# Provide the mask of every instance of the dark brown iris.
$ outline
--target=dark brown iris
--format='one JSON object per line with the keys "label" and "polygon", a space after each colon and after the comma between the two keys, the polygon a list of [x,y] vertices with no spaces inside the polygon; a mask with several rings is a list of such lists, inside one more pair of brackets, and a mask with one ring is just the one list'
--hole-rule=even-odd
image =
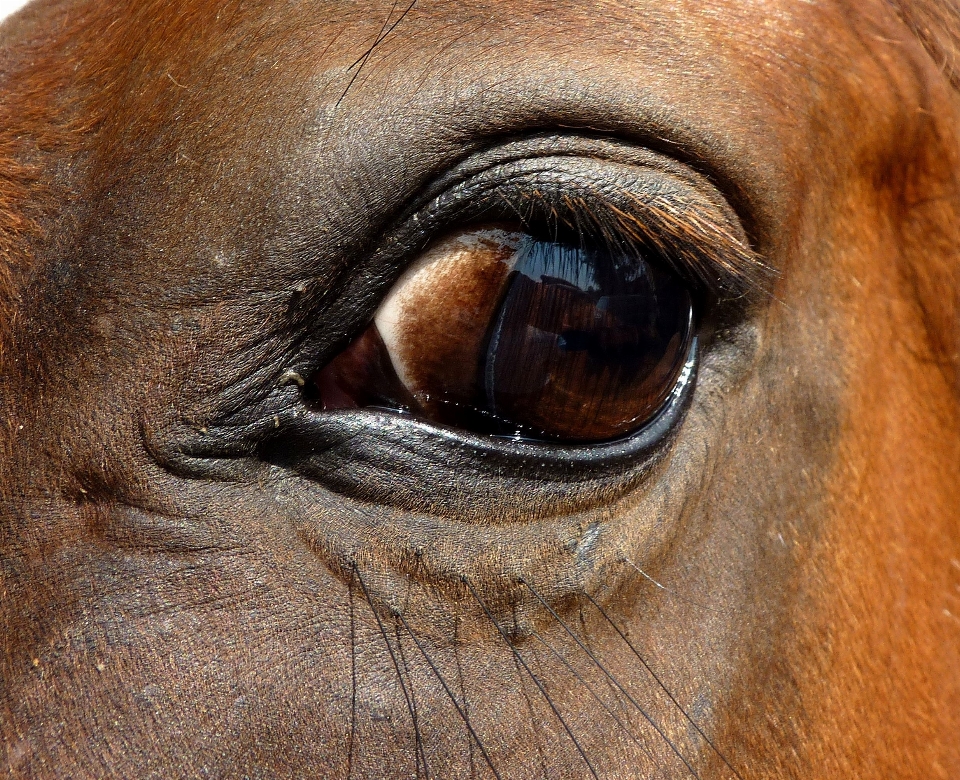
{"label": "dark brown iris", "polygon": [[313,384],[324,410],[377,406],[407,410],[432,421],[484,433],[583,443],[611,439],[630,433],[652,417],[673,390],[686,359],[692,335],[692,299],[685,285],[674,275],[635,253],[618,257],[604,250],[536,239],[519,231],[497,226],[460,232],[434,244],[398,282],[367,331],[314,377]]}

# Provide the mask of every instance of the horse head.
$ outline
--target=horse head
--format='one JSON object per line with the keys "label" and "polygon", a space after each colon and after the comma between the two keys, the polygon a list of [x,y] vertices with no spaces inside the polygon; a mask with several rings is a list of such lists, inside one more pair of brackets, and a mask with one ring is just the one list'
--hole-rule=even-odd
{"label": "horse head", "polygon": [[0,27],[0,588],[3,767],[12,776],[329,777],[943,778],[960,775],[960,181],[959,14],[947,1],[703,2],[306,2],[37,0]]}

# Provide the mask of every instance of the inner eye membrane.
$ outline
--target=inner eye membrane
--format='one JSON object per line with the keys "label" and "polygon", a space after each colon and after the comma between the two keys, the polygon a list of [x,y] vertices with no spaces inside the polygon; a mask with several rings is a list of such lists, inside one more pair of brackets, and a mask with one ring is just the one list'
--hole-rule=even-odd
{"label": "inner eye membrane", "polygon": [[693,301],[687,286],[671,271],[635,247],[617,249],[600,242],[552,240],[530,234],[518,226],[496,224],[466,228],[435,241],[399,279],[364,332],[311,379],[316,398],[323,410],[375,407],[404,411],[437,423],[485,434],[574,443],[600,442],[628,435],[654,417],[673,391],[686,361],[693,336]]}

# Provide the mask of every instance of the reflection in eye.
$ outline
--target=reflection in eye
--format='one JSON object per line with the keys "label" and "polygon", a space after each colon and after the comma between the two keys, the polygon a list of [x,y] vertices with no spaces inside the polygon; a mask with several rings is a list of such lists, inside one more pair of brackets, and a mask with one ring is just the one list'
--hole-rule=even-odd
{"label": "reflection in eye", "polygon": [[483,433],[574,442],[602,441],[627,434],[651,418],[670,395],[685,364],[693,332],[691,295],[679,278],[633,251],[618,254],[607,247],[543,240],[508,226],[495,225],[461,231],[433,243],[395,285],[365,332],[312,379],[324,410],[366,407],[384,407],[408,411],[431,421]]}

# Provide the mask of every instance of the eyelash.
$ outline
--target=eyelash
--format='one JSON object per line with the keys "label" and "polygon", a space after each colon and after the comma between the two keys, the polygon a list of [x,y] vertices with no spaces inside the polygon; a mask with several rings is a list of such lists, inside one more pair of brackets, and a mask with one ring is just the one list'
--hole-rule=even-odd
{"label": "eyelash", "polygon": [[[698,292],[726,299],[741,297],[764,288],[773,274],[729,224],[734,221],[714,202],[664,172],[631,170],[626,166],[608,161],[576,161],[575,166],[588,170],[564,171],[562,165],[572,158],[538,158],[493,168],[444,192],[414,219],[423,227],[422,245],[443,229],[483,221],[514,220],[535,235],[554,240],[559,237],[600,246],[618,254],[651,251]],[[519,173],[524,166],[534,168]]]}

